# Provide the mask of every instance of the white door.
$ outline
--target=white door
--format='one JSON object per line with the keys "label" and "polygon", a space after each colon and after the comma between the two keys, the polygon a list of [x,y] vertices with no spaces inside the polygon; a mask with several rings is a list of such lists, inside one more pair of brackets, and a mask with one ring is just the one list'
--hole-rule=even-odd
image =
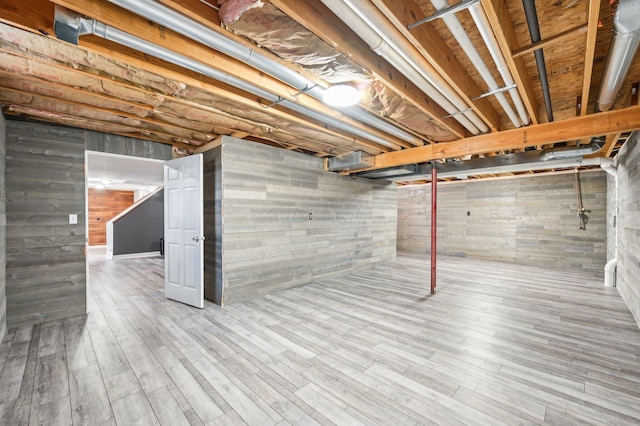
{"label": "white door", "polygon": [[164,192],[165,196],[164,215],[165,227],[164,231],[165,245],[165,297],[203,309],[204,289],[203,285],[204,277],[203,269],[204,265],[203,203],[203,164],[202,155],[198,154],[165,162],[164,169]]}

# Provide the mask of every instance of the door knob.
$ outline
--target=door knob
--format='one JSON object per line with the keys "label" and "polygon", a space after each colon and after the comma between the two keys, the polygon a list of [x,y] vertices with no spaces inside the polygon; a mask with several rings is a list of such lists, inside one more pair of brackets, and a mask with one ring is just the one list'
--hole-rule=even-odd
{"label": "door knob", "polygon": [[200,237],[196,236],[197,237],[193,237],[192,240],[196,242],[200,241],[200,240],[204,241],[205,239],[205,237],[204,236]]}

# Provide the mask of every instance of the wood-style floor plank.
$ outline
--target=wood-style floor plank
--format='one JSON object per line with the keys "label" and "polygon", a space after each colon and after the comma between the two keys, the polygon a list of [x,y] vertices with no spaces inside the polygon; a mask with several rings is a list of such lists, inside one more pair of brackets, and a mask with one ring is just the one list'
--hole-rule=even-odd
{"label": "wood-style floor plank", "polygon": [[603,287],[600,278],[581,271],[550,271],[539,268],[460,258],[440,257],[437,295],[428,297],[429,265],[427,257],[399,254],[397,262],[341,277],[333,278],[222,308],[207,302],[203,311],[168,300],[163,295],[163,258],[90,261],[89,315],[9,331],[0,348],[0,424],[31,425],[43,424],[104,425],[154,424],[167,425],[275,425],[392,424],[397,426],[492,424],[616,424],[640,424],[640,331],[615,289]]}

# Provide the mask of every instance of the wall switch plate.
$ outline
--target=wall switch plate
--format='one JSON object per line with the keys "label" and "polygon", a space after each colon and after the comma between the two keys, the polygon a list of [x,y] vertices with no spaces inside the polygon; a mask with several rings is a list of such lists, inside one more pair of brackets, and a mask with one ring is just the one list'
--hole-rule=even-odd
{"label": "wall switch plate", "polygon": [[69,214],[69,224],[71,224],[73,225],[78,223],[78,215],[76,214]]}

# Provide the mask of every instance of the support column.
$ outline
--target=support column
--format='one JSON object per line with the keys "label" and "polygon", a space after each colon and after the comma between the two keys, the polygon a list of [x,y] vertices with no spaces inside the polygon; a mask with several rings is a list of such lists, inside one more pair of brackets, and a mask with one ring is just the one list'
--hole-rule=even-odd
{"label": "support column", "polygon": [[430,290],[431,294],[435,294],[436,284],[436,254],[437,250],[436,246],[437,216],[437,176],[436,163],[432,162],[432,180],[431,203],[431,275],[431,279]]}

